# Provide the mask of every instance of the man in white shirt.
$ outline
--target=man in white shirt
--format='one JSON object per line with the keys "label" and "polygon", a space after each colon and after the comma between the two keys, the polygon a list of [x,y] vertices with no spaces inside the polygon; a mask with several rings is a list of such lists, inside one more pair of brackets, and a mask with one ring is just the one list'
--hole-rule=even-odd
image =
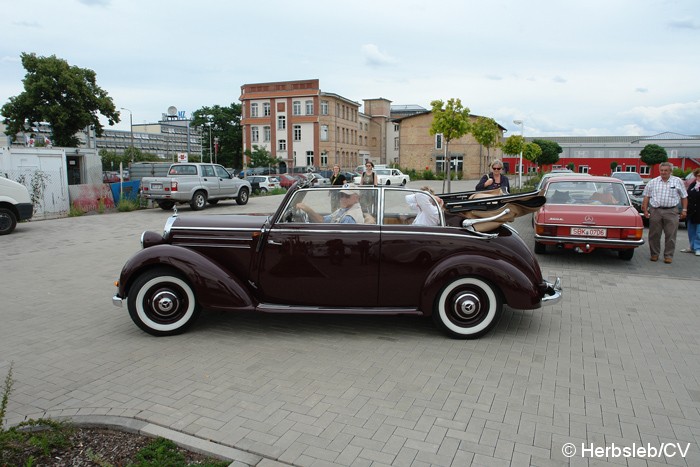
{"label": "man in white shirt", "polygon": [[677,206],[680,201],[682,208],[680,219],[684,219],[687,214],[687,192],[683,181],[679,178],[671,175],[672,169],[672,163],[664,162],[659,165],[660,176],[653,179],[646,185],[643,194],[642,211],[649,220],[649,233],[650,261],[657,261],[660,254],[660,245],[662,231],[664,236],[664,249],[663,254],[665,263],[670,264],[674,255],[676,238],[679,221]]}

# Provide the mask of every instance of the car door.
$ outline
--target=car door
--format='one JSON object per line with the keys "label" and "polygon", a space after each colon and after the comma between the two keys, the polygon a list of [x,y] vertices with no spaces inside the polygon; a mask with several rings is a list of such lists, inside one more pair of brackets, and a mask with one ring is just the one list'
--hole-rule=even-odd
{"label": "car door", "polygon": [[[293,207],[302,202],[310,206],[320,215],[331,214],[331,189],[313,188],[296,192],[289,203],[282,211],[281,217],[272,224],[267,235],[263,237],[262,251],[258,268],[258,281],[255,285],[263,301],[269,303],[307,307],[340,308],[375,307],[378,299],[378,260],[380,235],[376,223],[348,224],[312,223],[294,214]],[[366,193],[362,199],[365,204],[376,202],[376,189],[371,189],[374,193]],[[376,206],[362,205],[363,211],[376,210]],[[369,214],[365,217],[371,222]]]}
{"label": "car door", "polygon": [[201,174],[200,178],[202,186],[204,186],[208,194],[208,198],[214,198],[218,197],[220,193],[219,182],[218,178],[215,173],[213,166],[209,164],[205,164],[200,166]]}
{"label": "car door", "polygon": [[213,168],[218,179],[219,189],[219,196],[224,197],[231,197],[236,196],[241,185],[242,184],[240,180],[232,175],[222,166],[218,165],[214,165]]}

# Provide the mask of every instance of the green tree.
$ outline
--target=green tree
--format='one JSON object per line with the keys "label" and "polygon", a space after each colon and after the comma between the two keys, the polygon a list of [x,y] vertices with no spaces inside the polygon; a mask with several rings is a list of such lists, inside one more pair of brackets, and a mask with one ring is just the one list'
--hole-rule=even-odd
{"label": "green tree", "polygon": [[533,142],[529,143],[526,143],[523,148],[523,157],[524,159],[537,164],[538,159],[540,159],[543,151],[541,147]]}
{"label": "green tree", "polygon": [[486,162],[480,157],[479,169],[480,173],[483,173],[491,160],[490,155],[490,147],[498,147],[498,143],[500,134],[499,127],[494,119],[487,117],[478,117],[475,121],[471,123],[471,132],[474,137],[481,147],[486,147],[487,151]]}
{"label": "green tree", "polygon": [[559,161],[559,155],[563,150],[559,144],[552,141],[540,139],[534,139],[532,143],[540,147],[541,149],[541,153],[534,161],[538,166],[538,170],[541,172],[543,165],[547,165],[554,164]]}
{"label": "green tree", "polygon": [[[445,103],[441,100],[435,100],[431,102],[433,120],[429,131],[431,135],[442,134],[445,147],[445,151],[449,159],[445,161],[446,167],[447,192],[449,193],[451,189],[451,157],[449,154],[449,143],[453,140],[458,139],[470,132],[471,126],[469,114],[470,110],[468,107],[463,107],[460,98],[451,98]],[[444,190],[444,181],[443,183],[443,192]]]}
{"label": "green tree", "polygon": [[253,151],[246,150],[245,154],[250,158],[250,167],[278,167],[279,162],[276,158],[272,157],[271,153],[264,148],[253,144]]}
{"label": "green tree", "polygon": [[653,171],[653,166],[668,161],[668,156],[666,150],[662,147],[656,144],[647,144],[640,152],[640,159],[647,165],[652,167],[652,173]]}
{"label": "green tree", "polygon": [[507,155],[519,155],[523,149],[525,145],[524,141],[524,137],[520,135],[510,135],[506,140],[501,146],[503,153]]}
{"label": "green tree", "polygon": [[[214,160],[227,167],[238,168],[243,167],[243,143],[241,122],[241,104],[232,103],[229,107],[224,107],[217,105],[210,107],[205,106],[193,112],[191,126],[202,128],[202,156],[205,161]],[[211,152],[215,153],[214,139],[218,138],[219,144],[218,154],[210,154],[210,137],[211,139]],[[211,136],[209,132],[211,127]]]}
{"label": "green tree", "polygon": [[98,137],[103,134],[103,126],[99,119],[98,113],[106,117],[110,126],[120,121],[120,115],[108,93],[96,85],[96,75],[94,71],[71,66],[64,60],[53,55],[49,57],[38,57],[34,54],[22,53],[21,58],[22,63],[27,72],[23,81],[25,91],[17,96],[10,97],[8,102],[3,105],[0,112],[5,117],[4,123],[7,127],[5,134],[13,136],[38,122],[47,122],[51,125],[53,141],[56,146],[75,147],[80,143],[76,133],[89,126],[93,126]]}

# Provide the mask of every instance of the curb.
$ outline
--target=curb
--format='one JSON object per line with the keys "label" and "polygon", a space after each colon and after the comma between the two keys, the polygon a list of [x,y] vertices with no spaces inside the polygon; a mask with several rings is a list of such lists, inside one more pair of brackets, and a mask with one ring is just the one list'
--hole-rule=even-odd
{"label": "curb", "polygon": [[291,464],[283,463],[254,454],[206,440],[158,425],[148,422],[127,417],[95,415],[83,415],[85,416],[55,417],[56,420],[64,420],[72,422],[76,427],[97,428],[107,428],[125,432],[134,433],[150,437],[161,437],[172,441],[178,446],[200,454],[231,462],[230,467],[287,467]]}

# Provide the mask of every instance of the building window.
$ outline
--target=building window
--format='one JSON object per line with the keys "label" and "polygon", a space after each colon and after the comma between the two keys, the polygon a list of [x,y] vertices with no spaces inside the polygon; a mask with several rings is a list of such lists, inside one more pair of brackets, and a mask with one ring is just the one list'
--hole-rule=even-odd
{"label": "building window", "polygon": [[312,115],[314,114],[314,110],[313,101],[311,100],[307,100],[305,103],[306,111],[306,115]]}
{"label": "building window", "polygon": [[301,125],[294,125],[293,128],[293,140],[296,141],[301,141],[301,136],[302,132]]}
{"label": "building window", "polygon": [[436,150],[440,150],[443,149],[443,135],[439,133],[435,135],[435,148]]}
{"label": "building window", "polygon": [[394,130],[395,132],[399,132],[399,124],[394,124]]}
{"label": "building window", "polygon": [[400,138],[396,137],[394,139],[394,150],[398,150],[399,148],[399,139]]}
{"label": "building window", "polygon": [[329,106],[328,101],[321,101],[320,108],[322,116],[323,115],[328,115],[328,110]]}
{"label": "building window", "polygon": [[265,102],[264,104],[263,102],[263,115],[266,116],[270,116],[271,114],[270,104],[269,102]]}
{"label": "building window", "polygon": [[[636,166],[626,166],[625,172],[636,172]],[[617,166],[616,169],[620,167],[618,166]]]}
{"label": "building window", "polygon": [[301,115],[301,102],[299,101],[293,101],[293,115]]}
{"label": "building window", "polygon": [[306,165],[309,166],[313,166],[314,164],[314,152],[312,151],[306,151]]}
{"label": "building window", "polygon": [[328,166],[328,155],[325,151],[321,153],[321,160],[320,162],[321,166],[325,167]]}
{"label": "building window", "polygon": [[269,126],[264,126],[263,129],[263,141],[265,142],[269,142],[271,138],[271,127]]}
{"label": "building window", "polygon": [[586,175],[589,171],[589,166],[585,165],[579,165],[578,169],[578,173],[586,173]]}
{"label": "building window", "polygon": [[257,126],[253,126],[251,129],[251,139],[253,143],[255,143],[259,142],[259,129]]}
{"label": "building window", "polygon": [[282,129],[286,129],[286,117],[284,116],[278,116],[278,122],[277,129],[284,130]]}
{"label": "building window", "polygon": [[320,140],[323,141],[328,141],[328,132],[329,128],[328,125],[321,125],[320,128]]}
{"label": "building window", "polygon": [[252,103],[251,106],[251,117],[258,117],[259,115],[259,111],[258,104],[256,103]]}
{"label": "building window", "polygon": [[639,170],[640,175],[649,175],[650,173],[650,166],[646,165],[642,166],[640,166],[640,172]]}
{"label": "building window", "polygon": [[287,141],[283,139],[278,141],[278,150],[281,151],[286,151],[287,147],[286,142]]}

